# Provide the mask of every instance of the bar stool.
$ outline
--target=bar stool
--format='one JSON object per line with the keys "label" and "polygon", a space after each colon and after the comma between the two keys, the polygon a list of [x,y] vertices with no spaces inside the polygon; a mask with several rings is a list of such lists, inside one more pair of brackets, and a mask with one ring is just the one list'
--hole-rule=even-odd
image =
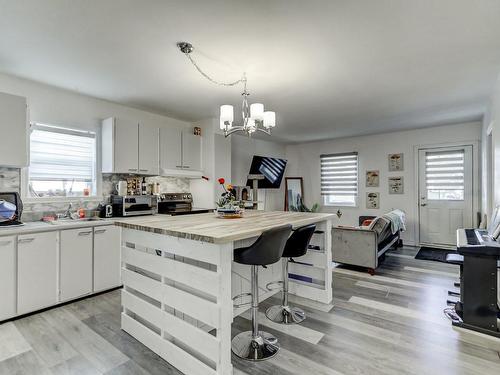
{"label": "bar stool", "polygon": [[[284,324],[289,324],[300,323],[306,318],[305,313],[301,308],[289,306],[288,301],[288,269],[289,261],[294,262],[293,258],[302,256],[306,254],[309,244],[313,234],[316,229],[315,224],[301,227],[294,231],[287,241],[282,257],[286,259],[283,260],[283,281],[277,282],[283,285],[282,294],[282,305],[274,305],[267,309],[266,314],[267,318],[274,322]],[[270,291],[269,286],[274,283],[269,283],[268,288]]]}
{"label": "bar stool", "polygon": [[[291,226],[287,225],[264,231],[258,239],[250,247],[239,248],[234,250],[234,262],[251,266],[251,308],[252,330],[240,333],[233,338],[231,347],[234,354],[243,359],[254,361],[265,360],[274,357],[277,353],[279,349],[278,340],[272,335],[266,332],[259,331],[258,318],[258,309],[259,305],[258,292],[258,266],[266,266],[278,262],[281,258],[286,242],[291,232]],[[233,300],[241,296],[250,293],[246,293],[234,297]]]}

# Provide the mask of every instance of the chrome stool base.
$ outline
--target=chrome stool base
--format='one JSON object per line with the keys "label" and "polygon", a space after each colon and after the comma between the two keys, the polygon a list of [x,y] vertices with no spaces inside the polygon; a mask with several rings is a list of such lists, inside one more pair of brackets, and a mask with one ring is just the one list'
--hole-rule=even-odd
{"label": "chrome stool base", "polygon": [[266,313],[266,317],[270,320],[276,323],[285,324],[297,324],[302,322],[305,320],[306,316],[305,312],[301,309],[297,307],[286,306],[278,305],[274,305],[267,309]]}
{"label": "chrome stool base", "polygon": [[238,357],[246,360],[255,361],[260,361],[272,358],[278,353],[279,347],[277,338],[266,332],[259,331],[258,336],[254,338],[251,331],[247,331],[241,333],[234,337],[231,344],[232,352]]}

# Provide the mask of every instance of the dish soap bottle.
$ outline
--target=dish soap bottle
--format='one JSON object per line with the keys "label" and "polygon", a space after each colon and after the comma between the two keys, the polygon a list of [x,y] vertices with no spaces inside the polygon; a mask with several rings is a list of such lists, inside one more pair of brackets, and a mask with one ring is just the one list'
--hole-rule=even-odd
{"label": "dish soap bottle", "polygon": [[147,195],[147,184],[145,178],[146,177],[143,177],[141,185],[142,195]]}

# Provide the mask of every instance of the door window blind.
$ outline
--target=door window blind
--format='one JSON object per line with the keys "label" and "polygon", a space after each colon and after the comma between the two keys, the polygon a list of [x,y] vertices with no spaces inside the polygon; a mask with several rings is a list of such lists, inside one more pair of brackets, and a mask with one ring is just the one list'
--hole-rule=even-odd
{"label": "door window blind", "polygon": [[425,177],[427,194],[427,198],[431,200],[463,200],[465,187],[464,182],[464,162],[465,154],[463,150],[449,150],[451,151],[429,152],[426,153],[425,164]]}
{"label": "door window blind", "polygon": [[90,189],[90,194],[94,192],[96,163],[96,133],[73,130],[45,125],[35,124],[31,126],[30,145],[30,165],[29,170],[30,190],[35,191],[36,195],[83,195],[83,189]]}
{"label": "door window blind", "polygon": [[358,194],[358,153],[354,153],[330,154],[320,156],[321,164],[321,193],[325,198],[325,203],[333,205],[348,205],[355,206]]}

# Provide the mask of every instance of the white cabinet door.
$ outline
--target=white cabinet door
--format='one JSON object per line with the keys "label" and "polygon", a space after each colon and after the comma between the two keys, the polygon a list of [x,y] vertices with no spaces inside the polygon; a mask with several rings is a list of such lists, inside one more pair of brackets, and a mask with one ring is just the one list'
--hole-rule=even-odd
{"label": "white cabinet door", "polygon": [[182,163],[183,169],[193,171],[200,171],[202,167],[201,164],[201,136],[194,135],[188,131],[184,131],[182,135]]}
{"label": "white cabinet door", "polygon": [[10,318],[16,315],[16,268],[15,245],[15,237],[0,237],[0,295],[2,300],[0,304],[0,321]]}
{"label": "white cabinet door", "polygon": [[18,273],[17,277],[18,291],[18,314],[23,314],[56,304],[58,301],[58,292],[57,277],[58,273],[57,264],[57,232],[51,232],[22,235],[18,236],[17,246],[18,252]]}
{"label": "white cabinet door", "polygon": [[8,94],[0,93],[0,134],[8,136],[7,141],[5,137],[0,148],[0,164],[4,166],[21,167],[25,167],[29,165],[28,154],[28,143],[29,139],[28,124],[28,114],[26,98]]}
{"label": "white cabinet door", "polygon": [[150,127],[140,124],[139,127],[139,174],[158,175],[159,173],[159,129],[157,128]]}
{"label": "white cabinet door", "polygon": [[116,119],[114,129],[114,173],[138,173],[139,166],[138,165],[139,156],[138,129],[138,122],[124,119]]}
{"label": "white cabinet door", "polygon": [[93,228],[79,228],[81,229],[65,230],[60,232],[60,301],[66,301],[88,294],[92,292],[92,269],[93,263],[92,259],[93,237]]}
{"label": "white cabinet door", "polygon": [[104,290],[119,286],[121,285],[121,249],[120,228],[112,225],[111,226],[99,227],[94,228],[94,292],[98,292]]}
{"label": "white cabinet door", "polygon": [[165,170],[182,170],[182,129],[178,127],[174,127],[160,128],[160,173],[163,174]]}

